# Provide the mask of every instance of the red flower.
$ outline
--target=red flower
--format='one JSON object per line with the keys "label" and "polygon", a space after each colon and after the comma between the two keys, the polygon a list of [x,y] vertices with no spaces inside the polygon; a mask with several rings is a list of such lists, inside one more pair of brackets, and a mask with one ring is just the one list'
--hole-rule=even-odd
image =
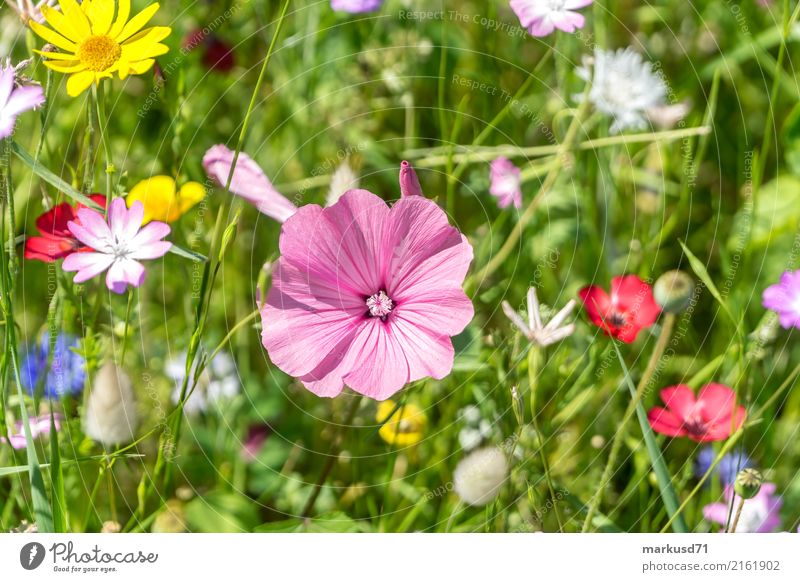
{"label": "red flower", "polygon": [[592,322],[605,331],[606,334],[628,343],[633,342],[641,329],[648,327],[656,321],[661,310],[654,299],[651,287],[635,275],[612,277],[610,297],[602,288],[592,285],[581,289],[579,296]]}
{"label": "red flower", "polygon": [[220,72],[228,72],[234,68],[235,64],[235,59],[233,48],[214,34],[206,34],[202,29],[195,29],[186,35],[182,42],[184,50],[191,51],[203,44],[202,59],[202,63],[206,68]]}
{"label": "red flower", "polygon": [[[77,211],[85,206],[78,203],[75,208],[64,202],[54,207],[37,218],[36,225],[42,236],[28,237],[25,244],[24,258],[52,262],[84,248],[82,244],[73,236],[67,225],[70,221],[79,223],[77,216]],[[94,194],[88,197],[105,209],[106,198],[103,194]]]}
{"label": "red flower", "polygon": [[655,407],[648,412],[648,419],[654,431],[673,437],[686,436],[697,442],[704,442],[724,440],[741,427],[746,417],[745,407],[735,405],[735,392],[729,387],[719,384],[708,384],[701,389],[696,399],[691,388],[685,385],[679,385],[666,388],[661,391],[660,396],[668,408]]}

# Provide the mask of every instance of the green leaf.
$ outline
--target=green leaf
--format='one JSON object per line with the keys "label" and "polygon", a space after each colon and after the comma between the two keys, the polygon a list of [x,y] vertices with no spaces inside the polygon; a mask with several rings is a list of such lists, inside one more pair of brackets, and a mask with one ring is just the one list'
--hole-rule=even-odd
{"label": "green leaf", "polygon": [[688,248],[682,241],[679,241],[693,271],[706,287],[719,304],[723,311],[733,324],[738,334],[740,330],[739,322],[734,317],[710,276],[705,266]]}
{"label": "green leaf", "polygon": [[195,262],[205,262],[208,260],[206,256],[196,252],[188,250],[173,244],[169,251],[171,253],[181,257],[189,259]]}
{"label": "green leaf", "polygon": [[103,210],[100,206],[88,197],[74,189],[71,185],[67,183],[36,160],[16,142],[11,141],[11,148],[15,155],[33,171],[38,176],[68,197],[79,203],[96,210]]}
{"label": "green leaf", "polygon": [[238,533],[252,531],[258,523],[257,505],[250,499],[245,496],[221,491],[212,491],[201,497],[197,497],[185,505],[185,517],[191,531],[207,533]]}
{"label": "green leaf", "polygon": [[58,440],[58,433],[55,426],[55,419],[51,411],[50,441],[51,459],[51,469],[50,473],[52,496],[53,528],[56,533],[67,533],[66,507],[65,493],[59,445]]}
{"label": "green leaf", "polygon": [[[642,403],[638,401],[636,407],[636,412],[643,434],[651,465],[656,476],[662,500],[669,516],[672,520],[672,526],[675,533],[687,533],[688,530],[682,515],[678,513],[679,503],[673,487],[671,478],[665,464]],[[636,390],[616,341],[612,340],[613,345],[622,369],[625,381],[628,387],[632,399],[636,399]]]}

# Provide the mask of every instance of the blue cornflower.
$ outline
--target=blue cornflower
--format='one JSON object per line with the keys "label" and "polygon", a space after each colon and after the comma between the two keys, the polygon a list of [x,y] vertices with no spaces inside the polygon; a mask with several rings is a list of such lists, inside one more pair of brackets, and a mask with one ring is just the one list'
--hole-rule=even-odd
{"label": "blue cornflower", "polygon": [[[740,450],[725,455],[721,459],[714,472],[718,474],[721,482],[723,486],[733,483],[738,472],[742,469],[752,467],[752,460],[743,452]],[[711,446],[706,446],[700,450],[696,457],[694,465],[695,474],[699,479],[707,472],[716,457],[716,454]]]}
{"label": "blue cornflower", "polygon": [[50,349],[50,335],[45,333],[40,337],[39,341],[30,346],[22,362],[21,369],[21,378],[23,386],[31,395],[42,388],[45,396],[52,398],[59,398],[66,395],[76,395],[82,391],[86,375],[86,368],[84,358],[70,349],[78,346],[78,338],[64,333],[59,333],[54,344],[53,354],[48,370],[48,357]]}

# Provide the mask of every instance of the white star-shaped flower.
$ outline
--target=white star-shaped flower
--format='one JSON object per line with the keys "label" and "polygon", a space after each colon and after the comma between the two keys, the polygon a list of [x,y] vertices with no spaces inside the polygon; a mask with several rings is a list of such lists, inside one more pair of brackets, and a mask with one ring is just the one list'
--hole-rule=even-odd
{"label": "white star-shaped flower", "polygon": [[575,330],[574,322],[562,326],[576,305],[575,299],[571,300],[544,326],[540,310],[540,306],[535,288],[531,287],[528,292],[527,299],[528,322],[526,323],[513,307],[506,301],[502,301],[502,309],[511,322],[522,332],[524,336],[541,347],[545,347],[554,344],[571,335]]}

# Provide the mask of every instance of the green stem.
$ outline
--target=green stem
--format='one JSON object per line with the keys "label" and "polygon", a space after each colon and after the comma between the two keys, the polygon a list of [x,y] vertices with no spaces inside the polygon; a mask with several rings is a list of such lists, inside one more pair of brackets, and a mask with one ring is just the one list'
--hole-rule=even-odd
{"label": "green stem", "polygon": [[[144,474],[139,485],[139,503],[136,511],[126,526],[126,531],[137,520],[143,519],[147,503],[157,483],[161,482],[163,476],[163,488],[168,489],[171,483],[172,465],[166,456],[176,449],[179,443],[183,416],[182,412],[189,389],[190,378],[197,382],[201,370],[195,370],[195,360],[207,319],[209,305],[215,279],[221,264],[220,248],[223,238],[223,223],[230,206],[226,196],[225,201],[219,209],[210,247],[209,259],[204,268],[200,298],[196,307],[195,325],[187,352],[184,380],[181,389],[181,395],[167,432],[162,433],[152,478]],[[245,140],[253,112],[273,53],[284,23],[290,0],[285,0],[278,19],[275,30],[265,57],[242,124],[225,188],[225,194],[229,193],[237,161]],[[238,212],[234,220],[238,219]]]}
{"label": "green stem", "polygon": [[604,493],[610,482],[628,425],[638,405],[645,394],[651,379],[662,357],[671,336],[675,321],[675,314],[667,313],[664,319],[659,336],[644,373],[639,382],[634,395],[625,411],[622,421],[614,435],[609,456],[603,471],[598,489],[590,501],[582,529],[582,533],[588,532],[591,527],[593,518],[603,497]]}
{"label": "green stem", "polygon": [[102,81],[93,86],[93,90],[95,97],[95,103],[97,110],[98,127],[100,132],[100,141],[104,150],[106,183],[105,185],[106,203],[106,214],[109,208],[112,197],[112,176],[115,171],[112,161],[112,157],[111,148],[108,136],[108,119],[106,113],[105,95],[103,82]]}
{"label": "green stem", "polygon": [[339,455],[339,450],[346,432],[350,427],[357,411],[360,403],[362,399],[361,395],[354,396],[344,422],[340,425],[327,456],[326,462],[315,484],[312,492],[301,514],[305,518],[309,517],[312,510],[328,478]]}
{"label": "green stem", "polygon": [[478,288],[500,267],[515,248],[524,230],[535,214],[538,206],[555,183],[558,177],[576,137],[582,121],[589,107],[589,102],[584,94],[584,98],[569,127],[564,140],[558,147],[557,154],[560,160],[549,172],[537,194],[520,217],[516,225],[500,249],[477,275],[473,275],[470,281]]}

